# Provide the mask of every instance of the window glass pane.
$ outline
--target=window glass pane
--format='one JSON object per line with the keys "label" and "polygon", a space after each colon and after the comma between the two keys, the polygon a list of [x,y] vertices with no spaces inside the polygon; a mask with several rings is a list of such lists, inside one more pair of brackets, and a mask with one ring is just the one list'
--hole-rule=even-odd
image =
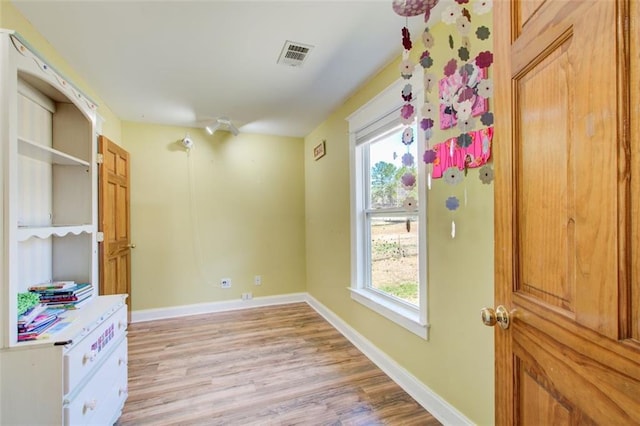
{"label": "window glass pane", "polygon": [[417,183],[412,187],[406,187],[407,179],[403,180],[404,175],[413,175],[417,180],[417,140],[406,146],[402,141],[402,135],[404,128],[399,128],[392,133],[369,144],[369,193],[368,202],[371,209],[395,208],[402,207],[406,198],[412,196],[418,201]]}
{"label": "window glass pane", "polygon": [[418,235],[418,216],[386,216],[371,214],[368,219],[371,242],[370,287],[400,299],[417,306],[419,302],[418,293],[419,286]]}

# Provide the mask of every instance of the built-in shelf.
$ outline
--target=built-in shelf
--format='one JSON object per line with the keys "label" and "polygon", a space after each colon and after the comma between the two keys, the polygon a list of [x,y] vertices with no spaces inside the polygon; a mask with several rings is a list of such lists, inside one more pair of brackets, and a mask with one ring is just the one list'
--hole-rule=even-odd
{"label": "built-in shelf", "polygon": [[32,141],[22,138],[18,138],[18,154],[26,156],[41,161],[53,164],[80,166],[90,166],[89,162],[82,160],[50,147],[42,145]]}
{"label": "built-in shelf", "polygon": [[17,237],[18,241],[25,241],[31,238],[38,238],[45,239],[52,236],[63,237],[70,234],[77,235],[84,233],[94,233],[94,226],[90,224],[84,225],[73,225],[57,226],[35,227],[18,227]]}

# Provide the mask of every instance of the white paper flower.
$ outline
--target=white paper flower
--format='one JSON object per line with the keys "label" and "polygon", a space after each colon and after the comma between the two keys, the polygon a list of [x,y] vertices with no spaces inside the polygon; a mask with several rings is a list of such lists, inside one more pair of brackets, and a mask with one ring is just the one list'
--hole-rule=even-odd
{"label": "white paper flower", "polygon": [[411,212],[416,210],[417,208],[417,200],[413,197],[407,197],[404,201],[403,205],[405,209],[406,210]]}
{"label": "white paper flower", "polygon": [[456,111],[458,120],[466,120],[471,116],[472,112],[472,102],[469,100],[461,102],[460,102]]}
{"label": "white paper flower", "polygon": [[424,84],[424,88],[426,92],[431,93],[434,88],[436,87],[437,83],[437,78],[435,74],[433,73],[424,73],[423,80]]}
{"label": "white paper flower", "polygon": [[493,0],[476,0],[473,5],[473,9],[476,14],[481,15],[485,14],[491,11],[493,6]]}
{"label": "white paper flower", "polygon": [[480,81],[477,86],[477,93],[484,98],[489,98],[494,95],[493,94],[493,83],[491,79],[486,79]]}
{"label": "white paper flower", "polygon": [[455,24],[457,19],[461,16],[461,9],[456,3],[447,7],[442,13],[442,21],[448,25]]}
{"label": "white paper flower", "polygon": [[462,36],[466,36],[470,33],[471,27],[469,20],[466,16],[460,15],[456,20],[456,25],[459,32]]}
{"label": "white paper flower", "polygon": [[437,105],[430,102],[425,102],[422,107],[421,111],[423,119],[424,118],[429,118],[435,120],[437,116]]}

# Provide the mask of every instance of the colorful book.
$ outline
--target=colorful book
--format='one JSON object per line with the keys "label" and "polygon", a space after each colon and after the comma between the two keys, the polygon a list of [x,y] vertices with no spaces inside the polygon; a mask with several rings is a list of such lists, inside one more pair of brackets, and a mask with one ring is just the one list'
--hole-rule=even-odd
{"label": "colorful book", "polygon": [[29,287],[29,291],[35,291],[40,292],[38,291],[57,290],[62,290],[74,287],[76,285],[74,281],[54,281],[56,282],[44,283],[40,284]]}

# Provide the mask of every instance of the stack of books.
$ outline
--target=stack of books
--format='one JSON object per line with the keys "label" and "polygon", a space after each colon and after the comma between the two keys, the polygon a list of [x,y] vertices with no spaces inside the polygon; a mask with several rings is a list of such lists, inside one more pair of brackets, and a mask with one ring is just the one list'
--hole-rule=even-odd
{"label": "stack of books", "polygon": [[65,282],[49,283],[30,287],[29,291],[39,294],[40,303],[50,308],[61,309],[77,309],[81,307],[89,301],[93,292],[92,285],[88,283],[77,283],[66,281]]}
{"label": "stack of books", "polygon": [[66,311],[63,309],[52,309],[43,304],[37,304],[18,317],[18,341],[24,341],[37,339],[54,325],[61,321],[60,314]]}

